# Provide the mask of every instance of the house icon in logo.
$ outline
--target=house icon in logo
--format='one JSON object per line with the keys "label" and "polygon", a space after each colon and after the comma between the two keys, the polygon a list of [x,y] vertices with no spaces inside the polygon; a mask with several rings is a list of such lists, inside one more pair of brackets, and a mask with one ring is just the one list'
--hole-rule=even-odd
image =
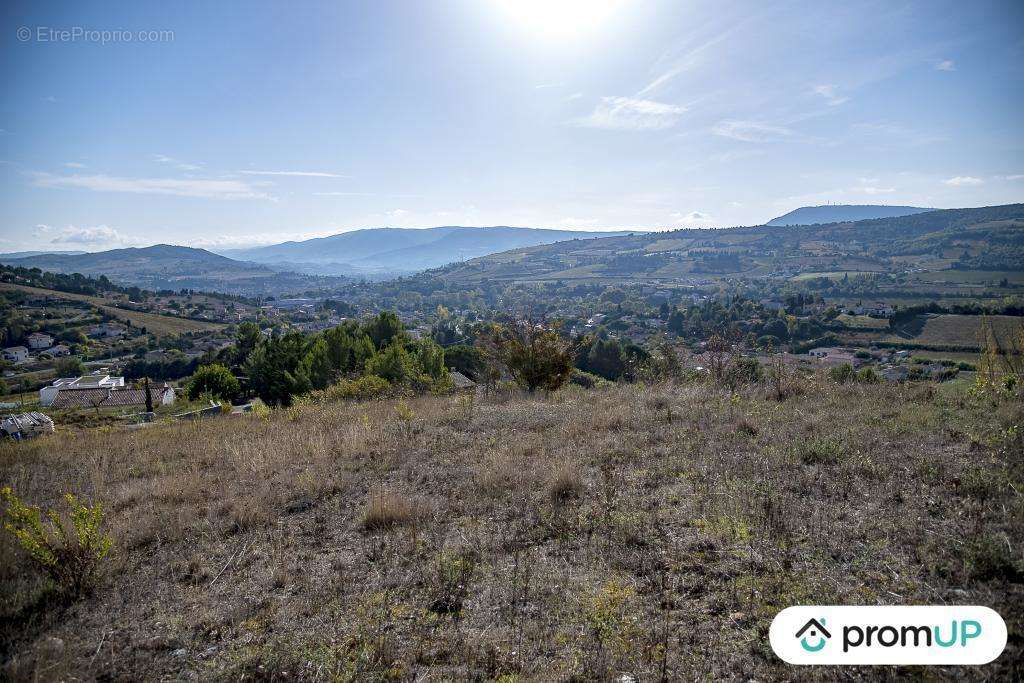
{"label": "house icon in logo", "polygon": [[[823,618],[819,619],[811,619],[797,632],[795,637],[800,639],[801,646],[808,652],[817,652],[823,649],[831,635],[825,627],[824,624],[826,620]],[[812,640],[817,639],[816,643],[812,644],[808,642],[809,637]]]}

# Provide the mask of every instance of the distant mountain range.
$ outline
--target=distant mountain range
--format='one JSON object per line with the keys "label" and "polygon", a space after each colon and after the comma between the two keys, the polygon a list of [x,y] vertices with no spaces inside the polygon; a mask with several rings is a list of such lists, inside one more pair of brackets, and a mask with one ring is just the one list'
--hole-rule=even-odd
{"label": "distant mountain range", "polygon": [[567,240],[626,235],[630,231],[606,232],[559,230],[500,226],[490,227],[445,226],[423,229],[380,228],[356,230],[327,237],[288,242],[257,248],[218,250],[221,255],[268,265],[276,269],[316,274],[354,276],[411,273],[517,248],[548,244]]}
{"label": "distant mountain range", "polygon": [[[928,211],[911,207],[806,207],[771,221],[816,220],[827,210],[841,212],[843,220],[830,223],[775,225],[718,229],[688,229],[665,232],[622,232],[604,233],[500,227],[479,228],[445,227],[418,230],[388,229],[361,230],[323,238],[215,254],[202,249],[164,245],[80,254],[0,255],[1,263],[58,272],[110,277],[112,281],[155,289],[191,289],[251,295],[271,295],[330,290],[350,280],[322,273],[378,274],[423,272],[418,278],[473,285],[486,280],[516,281],[614,282],[618,281],[687,282],[719,277],[735,278],[784,277],[842,272],[872,273],[947,270],[1024,271],[1024,204],[977,208]],[[904,211],[899,215],[850,222],[851,210]]]}
{"label": "distant mountain range", "polygon": [[43,255],[78,255],[88,253],[83,251],[21,251],[17,252],[0,253],[0,263],[7,259],[13,259],[24,258]]}
{"label": "distant mountain range", "polygon": [[826,205],[802,207],[769,221],[764,225],[773,226],[812,225],[897,217],[932,211],[936,209],[919,207],[901,206],[869,205]]}
{"label": "distant mountain range", "polygon": [[688,229],[528,247],[483,257],[419,274],[417,280],[437,279],[447,286],[474,287],[485,281],[586,283],[646,282],[671,284],[712,282],[717,279],[795,278],[840,273],[899,273],[949,270],[994,272],[1024,270],[1024,203],[1000,206],[933,211],[864,221],[791,226],[784,230],[770,225],[716,229]]}
{"label": "distant mountain range", "polygon": [[0,262],[7,265],[39,268],[46,271],[94,276],[106,275],[110,280],[123,284],[134,285],[153,290],[170,289],[189,289],[251,295],[277,294],[283,291],[299,291],[324,285],[338,284],[342,280],[335,278],[319,278],[291,273],[281,273],[265,265],[234,260],[202,249],[167,245],[156,245],[143,248],[126,248],[90,253],[69,254],[43,253],[25,257],[0,256]]}

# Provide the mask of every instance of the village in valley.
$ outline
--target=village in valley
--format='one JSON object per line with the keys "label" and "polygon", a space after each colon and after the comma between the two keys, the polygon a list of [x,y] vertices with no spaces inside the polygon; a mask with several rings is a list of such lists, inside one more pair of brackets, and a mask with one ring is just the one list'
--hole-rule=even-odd
{"label": "village in valley", "polygon": [[[243,322],[265,339],[292,333],[314,337],[351,320],[365,320],[391,305],[398,313],[408,339],[434,341],[456,360],[448,364],[464,384],[479,380],[479,363],[466,364],[461,349],[471,348],[489,324],[513,318],[557,325],[562,335],[583,345],[576,372],[606,381],[633,380],[643,376],[652,358],[668,353],[695,372],[707,372],[719,354],[749,359],[764,369],[779,363],[803,372],[826,371],[839,378],[895,382],[970,378],[990,335],[1012,336],[1022,306],[1004,294],[1021,284],[991,282],[991,292],[975,291],[967,302],[953,288],[945,306],[934,301],[822,295],[822,288],[836,288],[836,280],[784,277],[775,288],[744,279],[683,277],[656,283],[633,281],[563,283],[485,283],[472,288],[444,286],[425,295],[413,279],[394,297],[389,283],[355,283],[341,291],[311,292],[260,299],[184,290],[155,292],[115,285],[105,278],[85,278],[0,266],[4,345],[2,349],[5,433],[19,438],[54,430],[54,425],[149,424],[155,419],[180,419],[210,408],[210,396],[191,401],[183,389],[199,367],[216,362],[231,366]],[[243,380],[242,388],[223,412],[245,412],[256,393]],[[858,289],[857,281],[877,279],[877,274],[855,275],[849,289]],[[603,357],[587,361],[596,342]]]}

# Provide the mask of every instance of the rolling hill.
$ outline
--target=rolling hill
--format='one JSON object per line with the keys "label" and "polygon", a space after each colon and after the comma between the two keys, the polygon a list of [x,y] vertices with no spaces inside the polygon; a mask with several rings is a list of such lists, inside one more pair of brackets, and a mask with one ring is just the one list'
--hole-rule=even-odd
{"label": "rolling hill", "polygon": [[449,283],[476,283],[489,280],[508,281],[628,281],[681,282],[719,278],[794,278],[802,275],[840,272],[861,273],[895,273],[956,270],[961,272],[982,271],[1024,271],[1024,203],[1001,206],[933,211],[897,217],[807,226],[792,226],[783,231],[773,226],[742,227],[723,229],[689,229],[572,241],[523,248],[474,259],[426,273],[419,277],[437,277]]}
{"label": "rolling hill", "polygon": [[265,265],[235,260],[201,249],[161,244],[143,248],[128,248],[73,255],[51,253],[19,258],[0,258],[0,262],[14,266],[33,267],[52,272],[69,273],[75,272],[92,276],[104,275],[114,282],[135,285],[153,290],[170,289],[189,289],[253,295],[270,294],[311,288],[319,284],[322,278],[279,272]]}
{"label": "rolling hill", "polygon": [[769,221],[764,225],[771,226],[812,225],[896,217],[934,211],[934,209],[918,207],[902,206],[868,205],[825,205],[801,207]]}
{"label": "rolling hill", "polygon": [[561,241],[630,234],[626,232],[591,232],[511,227],[506,226],[484,227],[445,226],[424,229],[377,228],[360,230],[297,242],[293,241],[264,247],[219,251],[225,256],[269,265],[274,268],[329,275],[405,274],[512,249],[553,243]]}

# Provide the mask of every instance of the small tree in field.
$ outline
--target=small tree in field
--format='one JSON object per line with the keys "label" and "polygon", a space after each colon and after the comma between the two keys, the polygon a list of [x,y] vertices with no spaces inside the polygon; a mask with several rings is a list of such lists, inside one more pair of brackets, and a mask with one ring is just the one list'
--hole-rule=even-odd
{"label": "small tree in field", "polygon": [[240,385],[237,379],[225,366],[216,364],[199,367],[189,381],[186,388],[186,393],[191,400],[195,400],[206,392],[229,402],[236,397],[240,390]]}
{"label": "small tree in field", "polygon": [[496,326],[485,340],[485,348],[506,367],[520,385],[532,394],[538,390],[553,391],[564,385],[572,373],[575,351],[572,344],[562,338],[555,330],[527,322],[519,322],[504,326]]}

